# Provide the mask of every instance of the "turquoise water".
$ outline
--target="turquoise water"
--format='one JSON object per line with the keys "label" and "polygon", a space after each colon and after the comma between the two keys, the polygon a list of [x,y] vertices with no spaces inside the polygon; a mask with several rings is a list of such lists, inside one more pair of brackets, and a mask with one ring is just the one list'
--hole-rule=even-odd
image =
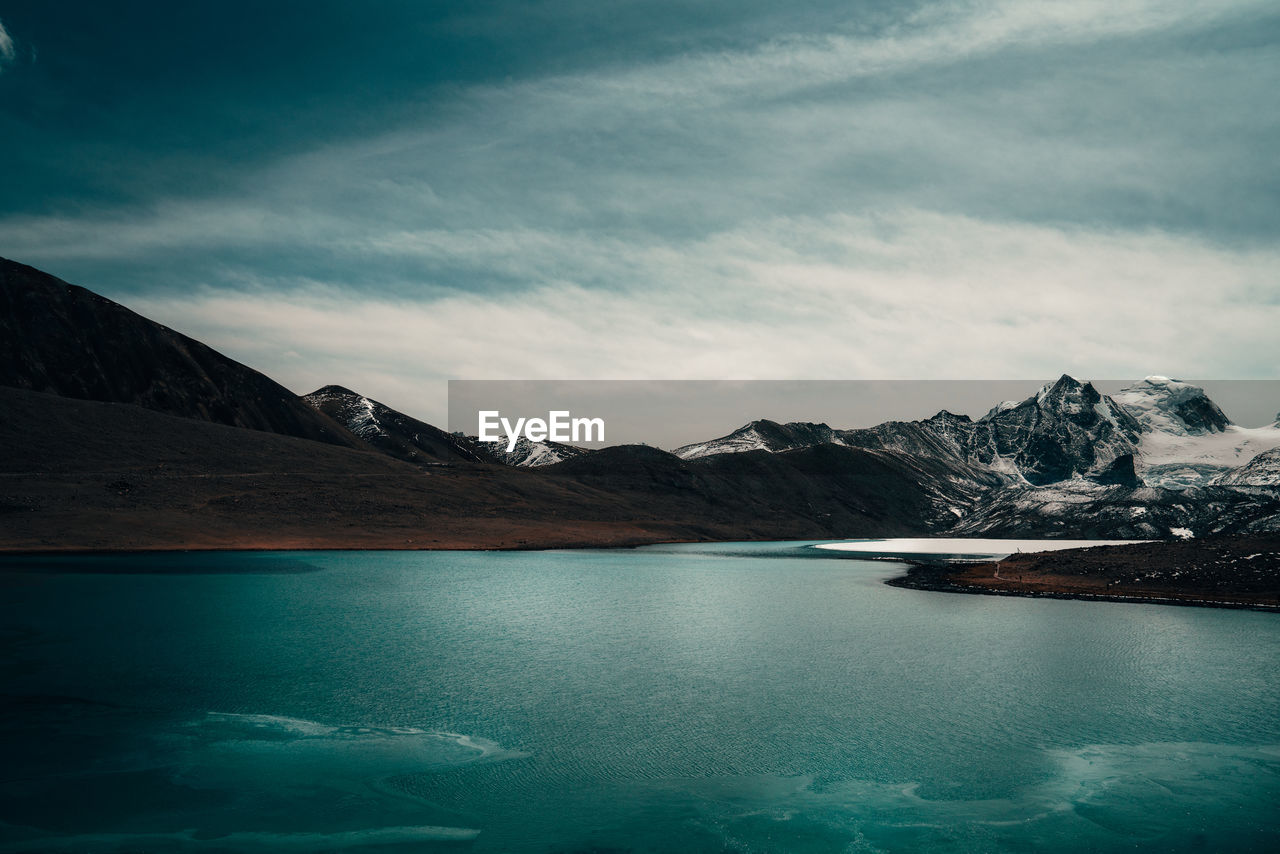
{"label": "turquoise water", "polygon": [[1280,851],[1280,616],[1240,611],[942,594],[893,588],[881,582],[901,568],[782,543],[536,553],[282,553],[0,559],[0,851],[717,851]]}

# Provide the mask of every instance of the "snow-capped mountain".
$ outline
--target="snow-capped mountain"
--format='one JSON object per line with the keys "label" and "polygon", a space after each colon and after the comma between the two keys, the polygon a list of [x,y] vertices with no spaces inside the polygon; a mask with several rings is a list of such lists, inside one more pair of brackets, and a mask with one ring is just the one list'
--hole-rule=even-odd
{"label": "snow-capped mountain", "polygon": [[886,450],[949,461],[958,465],[976,465],[1015,480],[1041,485],[1079,476],[1104,476],[1122,458],[1136,454],[1141,426],[1121,407],[1090,385],[1065,375],[1022,402],[1001,404],[977,421],[944,410],[929,419],[909,422],[888,422],[869,428],[836,431],[824,424],[756,421],[722,438],[679,448],[674,453],[687,459],[715,454],[758,450],[781,451],[827,443]]}
{"label": "snow-capped mountain", "polygon": [[[978,420],[944,411],[922,421],[886,422],[869,428],[837,429],[822,423],[756,420],[723,437],[678,448],[674,457],[699,463],[751,453],[775,455],[826,448],[864,449],[896,461],[898,474],[912,472],[931,509],[922,521],[941,532],[987,536],[1076,535],[1149,538],[1183,534],[1280,530],[1280,423],[1254,428],[1235,426],[1200,387],[1163,377],[1149,377],[1109,396],[1065,374],[1024,400],[999,403]],[[552,466],[592,455],[595,451],[553,442],[533,442],[522,436],[510,452],[504,443],[481,443],[473,437],[448,434],[344,388],[330,385],[304,398],[373,447],[419,464],[456,458],[530,468]]]}
{"label": "snow-capped mountain", "polygon": [[1143,427],[1137,459],[1138,474],[1147,485],[1177,488],[1208,485],[1232,470],[1245,464],[1260,452],[1280,446],[1280,429],[1274,424],[1257,428],[1247,428],[1233,424],[1223,411],[1197,386],[1160,376],[1151,376],[1122,390],[1115,397]]}
{"label": "snow-capped mountain", "polygon": [[479,451],[494,461],[505,465],[531,468],[551,465],[591,453],[590,449],[549,441],[535,442],[521,435],[512,450],[508,451],[506,441],[491,443],[481,443],[469,436],[467,440],[473,442]]}
{"label": "snow-capped mountain", "polygon": [[1198,386],[1161,376],[1150,376],[1125,388],[1113,396],[1141,426],[1144,432],[1156,432],[1180,435],[1204,435],[1225,431],[1231,424],[1229,418]]}
{"label": "snow-capped mountain", "polygon": [[706,442],[686,445],[671,452],[683,459],[693,459],[725,453],[736,453],[757,450],[776,452],[825,444],[845,444],[835,430],[823,423],[797,422],[783,424],[765,419],[754,421],[723,437]]}
{"label": "snow-capped mountain", "polygon": [[1091,383],[1079,381],[1065,374],[1058,381],[1045,386],[1035,395],[1013,406],[1000,405],[975,423],[966,449],[969,459],[1021,477],[1034,486],[1055,483],[1075,477],[1105,477],[1113,470],[1118,460],[1136,453],[1141,428],[1137,421],[1111,398],[1098,392]]}
{"label": "snow-capped mountain", "polygon": [[329,385],[302,397],[307,404],[338,422],[362,440],[377,449],[394,457],[419,464],[463,460],[475,462],[485,460],[468,440],[451,434],[341,386]]}
{"label": "snow-capped mountain", "polygon": [[1065,375],[1024,400],[999,403],[978,421],[944,411],[918,422],[886,422],[871,428],[840,430],[821,424],[756,421],[722,438],[679,448],[674,453],[687,459],[756,450],[776,453],[828,443],[873,449],[946,465],[950,482],[968,486],[958,494],[971,498],[951,505],[956,533],[1012,535],[1086,531],[1098,536],[1153,537],[1187,533],[1280,529],[1280,449],[1280,422],[1260,428],[1237,427],[1199,387],[1165,377],[1151,376],[1108,397],[1090,384]]}
{"label": "snow-capped mountain", "polygon": [[926,420],[907,422],[888,422],[869,428],[846,430],[805,422],[782,424],[765,420],[755,421],[722,438],[680,447],[673,452],[685,459],[752,450],[780,451],[828,443],[880,449],[965,462],[993,469],[1016,481],[1043,486],[1076,477],[1112,482],[1127,467],[1131,456],[1136,474],[1145,484],[1174,487],[1202,486],[1244,464],[1259,452],[1280,446],[1280,423],[1249,429],[1234,424],[1200,387],[1156,375],[1128,386],[1114,396],[1102,395],[1092,384],[1065,375],[1024,400],[1000,402],[978,421],[944,411]]}
{"label": "snow-capped mountain", "polygon": [[585,449],[553,442],[534,442],[520,436],[513,450],[507,451],[505,442],[479,442],[477,438],[446,432],[341,386],[329,385],[302,397],[308,404],[337,421],[362,440],[389,455],[418,464],[453,461],[486,462],[519,467],[537,467],[554,464],[590,452]]}
{"label": "snow-capped mountain", "polygon": [[969,463],[968,453],[974,422],[966,415],[956,415],[944,410],[929,419],[909,422],[893,421],[867,428],[839,431],[840,441],[853,446],[871,448],[943,460],[956,464]]}

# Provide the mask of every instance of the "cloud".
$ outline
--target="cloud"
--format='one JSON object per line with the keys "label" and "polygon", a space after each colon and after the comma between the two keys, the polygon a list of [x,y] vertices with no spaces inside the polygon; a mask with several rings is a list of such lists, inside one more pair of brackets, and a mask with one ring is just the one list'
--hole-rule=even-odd
{"label": "cloud", "polygon": [[[336,381],[427,419],[443,420],[443,379],[529,378],[544,379],[813,379],[886,378],[990,379],[1075,373],[1080,376],[1141,376],[1154,372],[1193,376],[1262,377],[1274,375],[1280,352],[1272,332],[1280,320],[1280,305],[1259,303],[1259,294],[1269,292],[1280,254],[1273,250],[1232,250],[1154,232],[1125,234],[1041,227],[906,210],[886,216],[778,220],[679,246],[603,246],[539,232],[495,232],[441,244],[438,234],[396,241],[428,254],[529,257],[540,284],[517,298],[458,294],[428,301],[357,297],[328,282],[298,282],[292,290],[206,290],[194,295],[131,300],[131,306],[269,372],[300,392]],[[570,281],[569,272],[584,266],[620,282],[615,290],[586,289]]]}
{"label": "cloud", "polygon": [[3,22],[0,22],[0,69],[14,61],[16,56],[15,44],[12,38],[3,24]]}
{"label": "cloud", "polygon": [[[863,95],[758,102],[715,111],[670,106],[658,121],[624,97],[584,103],[553,87],[540,96],[473,92],[442,122],[285,158],[208,198],[164,198],[136,208],[0,218],[0,251],[20,259],[103,275],[143,262],[155,268],[152,288],[208,283],[234,267],[256,279],[343,276],[352,288],[379,281],[402,290],[521,288],[539,281],[524,266],[537,260],[548,233],[577,241],[585,258],[621,243],[729,232],[772,217],[858,214],[896,205],[997,219],[1202,232],[1216,238],[1273,240],[1280,226],[1268,183],[1258,180],[1280,138],[1277,122],[1257,104],[1280,80],[1268,57],[1219,51],[1207,56],[1123,55],[1106,64],[1090,56],[976,84],[953,72],[929,85]],[[579,273],[572,279],[582,286],[608,286],[608,280]],[[496,244],[524,234],[517,253]],[[379,269],[369,259],[403,262]]]}
{"label": "cloud", "polygon": [[[906,206],[1001,219],[1196,230],[1273,240],[1280,224],[1268,182],[1258,179],[1280,139],[1275,114],[1262,108],[1280,80],[1273,52],[1213,49],[1191,54],[1180,44],[1149,46],[1153,34],[1209,29],[1268,9],[1254,0],[1173,4],[1151,0],[1085,0],[1062,4],[935,3],[878,35],[795,35],[737,51],[705,51],[624,66],[459,90],[403,122],[355,141],[291,155],[224,182],[221,194],[202,198],[161,197],[125,210],[112,208],[0,219],[0,250],[29,261],[106,274],[142,259],[187,285],[194,271],[206,281],[228,267],[243,266],[252,276],[331,276],[336,263],[354,287],[371,278],[465,289],[528,281],[512,264],[503,270],[371,269],[352,263],[353,246],[379,247],[413,232],[418,240],[470,240],[495,230],[551,230],[605,243],[636,231],[707,236],[777,215],[816,216]],[[1000,55],[994,68],[977,60]]]}
{"label": "cloud", "polygon": [[[889,28],[871,35],[860,33],[851,18],[847,31],[784,34],[746,48],[695,51],[652,62],[640,62],[604,71],[565,74],[472,88],[470,94],[518,101],[553,98],[562,101],[572,116],[579,110],[623,104],[629,109],[667,112],[674,108],[713,109],[734,101],[794,97],[807,90],[931,68],[944,68],[1004,52],[1040,53],[1117,40],[1151,38],[1163,34],[1207,29],[1242,18],[1268,14],[1273,6],[1265,0],[1193,0],[1173,4],[1164,0],[1080,0],[1048,4],[1030,4],[1017,0],[973,1],[927,3]],[[547,121],[558,122],[564,114],[542,113]],[[416,145],[413,133],[408,133],[404,144]]]}
{"label": "cloud", "polygon": [[229,175],[217,193],[0,218],[0,252],[85,284],[207,342],[303,391],[337,381],[432,421],[443,419],[444,378],[989,378],[1057,375],[1273,377],[1280,364],[1276,327],[1279,217],[1268,180],[1280,129],[1267,104],[1280,79],[1274,51],[1238,34],[1270,7],[1254,0],[1175,4],[1148,0],[1083,0],[1072,4],[940,3],[879,31],[789,35],[746,49],[700,51],[494,85],[462,87],[394,106],[372,133]]}

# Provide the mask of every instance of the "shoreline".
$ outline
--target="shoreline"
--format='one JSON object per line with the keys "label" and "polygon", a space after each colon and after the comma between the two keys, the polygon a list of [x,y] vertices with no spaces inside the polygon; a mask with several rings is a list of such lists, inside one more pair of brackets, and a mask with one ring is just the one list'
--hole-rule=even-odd
{"label": "shoreline", "polygon": [[[933,592],[1244,610],[1280,613],[1280,538],[1272,534],[1184,541],[1163,541],[1013,554],[1000,560],[958,563],[895,558],[892,562],[907,564],[907,572],[883,580],[887,586]],[[786,542],[792,538],[762,537],[724,539],[717,537],[618,536],[553,539],[480,545],[487,537],[459,537],[451,542],[331,545],[292,538],[248,544],[205,543],[179,546],[65,547],[41,548],[0,546],[0,572],[8,558],[18,563],[23,558],[136,557],[228,553],[259,553],[448,551],[507,552],[638,548],[651,545],[732,542]]]}
{"label": "shoreline", "polygon": [[1063,590],[1012,589],[963,584],[953,580],[952,567],[913,563],[905,574],[886,579],[886,585],[903,589],[962,594],[1027,598],[1043,598],[1128,604],[1148,604],[1240,610],[1280,613],[1280,604],[1251,601],[1235,601],[1137,594],[1113,594]]}
{"label": "shoreline", "polygon": [[[504,552],[615,549],[625,550],[654,545],[703,544],[742,542],[791,542],[788,538],[766,537],[748,537],[725,539],[713,538],[640,538],[609,542],[584,540],[551,541],[537,544],[489,545],[462,544],[454,545],[425,544],[387,545],[328,545],[324,544],[292,545],[219,545],[91,547],[65,546],[41,548],[0,546],[0,561],[6,557],[103,556],[165,554],[255,553],[268,552],[459,552]],[[794,541],[825,540],[821,537],[798,538]]]}
{"label": "shoreline", "polygon": [[1226,608],[1280,612],[1280,537],[1275,534],[1254,534],[1171,541],[1162,541],[1014,554],[998,560],[963,563],[909,561],[908,573],[888,581],[892,586],[943,592]]}

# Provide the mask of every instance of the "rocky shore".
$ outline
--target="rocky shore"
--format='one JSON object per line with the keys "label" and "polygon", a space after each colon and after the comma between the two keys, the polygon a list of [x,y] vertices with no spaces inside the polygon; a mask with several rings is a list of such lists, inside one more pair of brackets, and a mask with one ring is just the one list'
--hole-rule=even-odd
{"label": "rocky shore", "polygon": [[1248,535],[1183,541],[1156,542],[1013,555],[997,562],[958,564],[915,564],[904,576],[888,581],[896,587],[973,594],[1029,596],[1186,605],[1280,611],[1280,535]]}

